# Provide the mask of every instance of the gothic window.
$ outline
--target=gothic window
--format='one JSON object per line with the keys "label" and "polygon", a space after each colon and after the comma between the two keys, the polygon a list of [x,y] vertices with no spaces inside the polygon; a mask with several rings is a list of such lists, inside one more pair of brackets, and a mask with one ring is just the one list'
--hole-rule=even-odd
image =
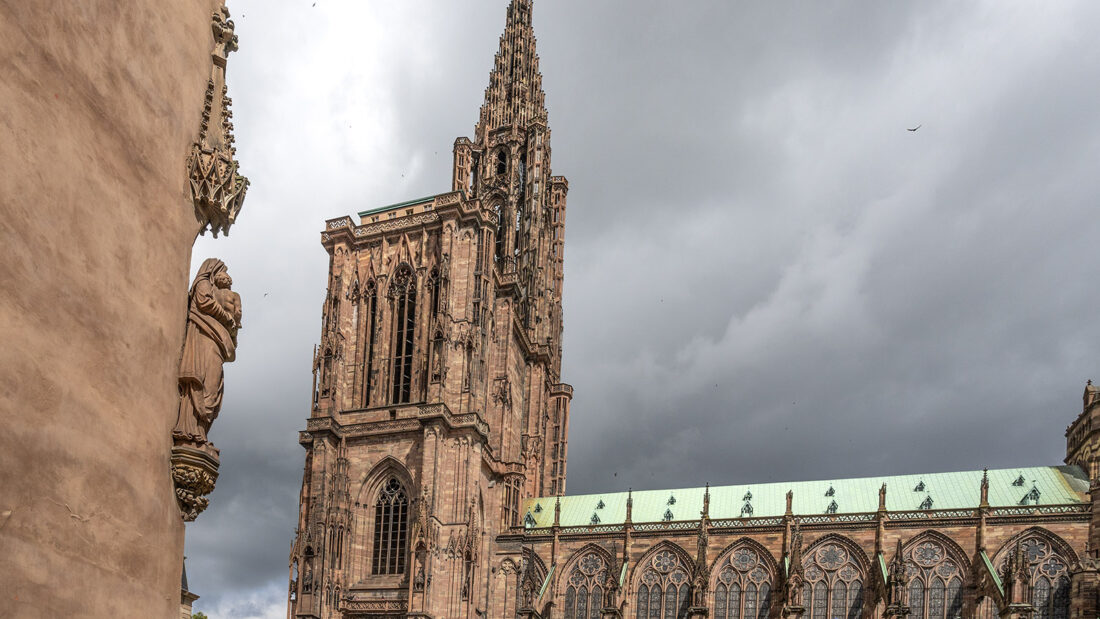
{"label": "gothic window", "polygon": [[409,501],[405,489],[396,478],[390,477],[381,488],[375,507],[373,559],[372,564],[372,575],[394,574],[404,574],[405,568]]}
{"label": "gothic window", "polygon": [[[518,520],[521,478],[517,477],[508,478],[504,483],[504,491],[505,495],[502,507],[502,528],[514,527],[518,525]],[[536,509],[536,514],[542,510]]]}
{"label": "gothic window", "polygon": [[938,541],[926,539],[905,550],[904,559],[909,580],[910,619],[953,619],[961,615],[963,602],[962,593],[962,580],[964,572],[961,566],[947,554],[945,547]]}
{"label": "gothic window", "polygon": [[409,403],[411,395],[412,370],[415,339],[415,326],[416,298],[415,279],[409,266],[402,266],[397,272],[391,285],[391,295],[394,300],[394,342],[392,362],[392,403]]}
{"label": "gothic window", "polygon": [[846,548],[836,543],[828,542],[819,547],[809,555],[808,566],[805,570],[807,583],[804,589],[804,605],[807,609],[808,619],[856,619],[862,616],[863,589],[862,574],[859,566]]}
{"label": "gothic window", "polygon": [[377,330],[376,320],[377,312],[377,288],[375,282],[372,280],[367,283],[364,296],[364,303],[366,315],[366,340],[363,385],[363,407],[369,407],[371,402],[372,379],[375,348],[375,342]]}
{"label": "gothic window", "polygon": [[498,150],[496,158],[496,165],[495,172],[497,176],[502,176],[506,174],[507,168],[507,158],[505,152],[502,150]]}
{"label": "gothic window", "polygon": [[765,619],[769,616],[771,601],[771,574],[757,552],[747,547],[740,547],[732,552],[722,563],[718,575],[718,580],[714,588],[715,594],[714,619]]}
{"label": "gothic window", "polygon": [[1032,603],[1036,610],[1033,619],[1066,619],[1069,615],[1070,584],[1068,567],[1069,561],[1054,548],[1050,540],[1038,534],[1031,534],[1021,541],[1025,557],[1030,567],[1032,594]]}
{"label": "gothic window", "polygon": [[607,565],[604,559],[598,554],[590,551],[580,559],[573,568],[570,574],[566,591],[563,615],[564,619],[601,619],[604,603],[603,594],[607,576]]}
{"label": "gothic window", "polygon": [[641,584],[638,588],[638,598],[635,619],[682,619],[687,617],[687,612],[690,601],[690,592],[688,570],[678,556],[670,550],[661,550],[652,556],[644,566],[641,577]]}

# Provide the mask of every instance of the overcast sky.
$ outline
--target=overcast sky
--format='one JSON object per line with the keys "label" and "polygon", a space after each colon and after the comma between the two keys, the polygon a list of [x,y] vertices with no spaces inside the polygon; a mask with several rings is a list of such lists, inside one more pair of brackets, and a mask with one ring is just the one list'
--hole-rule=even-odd
{"label": "overcast sky", "polygon": [[[573,384],[569,493],[1061,464],[1065,428],[1080,410],[1084,381],[1100,375],[1100,255],[1100,166],[1100,46],[1095,42],[1100,2],[733,3],[726,0],[535,0],[534,20],[553,137],[553,172],[570,180],[565,260],[563,380]],[[472,132],[504,22],[506,0],[229,0],[241,46],[228,63],[240,162],[253,185],[230,237],[196,242],[194,264],[211,255],[225,259],[245,305],[238,360],[227,367],[225,404],[210,436],[222,451],[221,476],[208,511],[187,528],[190,584],[211,618],[285,618],[287,568],[305,454],[295,439],[309,412],[312,348],[319,335],[327,260],[318,238],[325,219],[449,189],[452,141]]]}

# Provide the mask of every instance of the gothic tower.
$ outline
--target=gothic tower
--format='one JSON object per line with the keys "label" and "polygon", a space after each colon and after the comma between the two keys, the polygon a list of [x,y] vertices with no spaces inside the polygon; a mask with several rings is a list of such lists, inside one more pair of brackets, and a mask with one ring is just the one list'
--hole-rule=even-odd
{"label": "gothic tower", "polygon": [[323,307],[321,341],[315,356],[312,413],[298,440],[306,450],[297,533],[291,550],[289,604],[291,617],[342,617],[362,614],[444,618],[496,615],[515,584],[487,566],[498,536],[519,525],[519,506],[526,497],[564,494],[570,386],[561,382],[563,248],[567,181],[551,173],[550,134],[533,34],[531,0],[512,0],[473,139],[459,138],[454,145],[453,180],[450,192],[361,212],[358,226],[348,216],[327,221],[321,242],[330,255],[328,290]]}

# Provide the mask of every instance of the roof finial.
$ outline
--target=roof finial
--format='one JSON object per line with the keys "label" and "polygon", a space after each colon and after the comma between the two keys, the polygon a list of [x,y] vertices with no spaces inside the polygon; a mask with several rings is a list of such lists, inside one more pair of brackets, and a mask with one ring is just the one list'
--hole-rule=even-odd
{"label": "roof finial", "polygon": [[793,514],[793,490],[789,489],[786,494],[786,506],[785,515],[789,516]]}
{"label": "roof finial", "polygon": [[701,513],[702,518],[705,519],[709,518],[709,506],[710,500],[709,483],[707,483],[704,495],[703,502],[703,509]]}
{"label": "roof finial", "polygon": [[628,496],[626,506],[626,510],[625,523],[632,523],[632,507],[633,503],[632,498],[632,488],[628,488]]}
{"label": "roof finial", "polygon": [[983,474],[980,486],[980,502],[979,507],[985,508],[989,507],[988,496],[989,487],[988,472],[988,468],[983,468]]}
{"label": "roof finial", "polygon": [[879,502],[878,511],[886,511],[886,499],[887,485],[884,481],[879,490]]}
{"label": "roof finial", "polygon": [[555,527],[560,526],[560,515],[561,509],[560,500],[560,496],[557,496],[555,502],[554,523],[553,523]]}

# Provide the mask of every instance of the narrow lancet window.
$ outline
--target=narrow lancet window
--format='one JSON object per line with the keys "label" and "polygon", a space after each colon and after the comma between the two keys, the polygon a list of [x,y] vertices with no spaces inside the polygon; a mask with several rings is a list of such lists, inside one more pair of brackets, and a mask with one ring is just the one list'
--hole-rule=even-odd
{"label": "narrow lancet window", "polygon": [[391,477],[382,487],[375,505],[374,546],[372,568],[372,575],[403,574],[405,570],[405,559],[407,539],[408,509],[408,500],[406,491],[397,479]]}
{"label": "narrow lancet window", "polygon": [[416,298],[415,281],[411,269],[404,265],[396,274],[391,289],[391,295],[394,300],[394,340],[392,364],[392,403],[409,403],[411,395],[412,372],[415,341],[415,326]]}
{"label": "narrow lancet window", "polygon": [[363,407],[369,407],[371,403],[373,364],[375,349],[375,339],[377,331],[376,319],[377,315],[377,291],[375,282],[373,280],[367,283],[364,299],[364,309],[366,313],[366,339],[363,385]]}

